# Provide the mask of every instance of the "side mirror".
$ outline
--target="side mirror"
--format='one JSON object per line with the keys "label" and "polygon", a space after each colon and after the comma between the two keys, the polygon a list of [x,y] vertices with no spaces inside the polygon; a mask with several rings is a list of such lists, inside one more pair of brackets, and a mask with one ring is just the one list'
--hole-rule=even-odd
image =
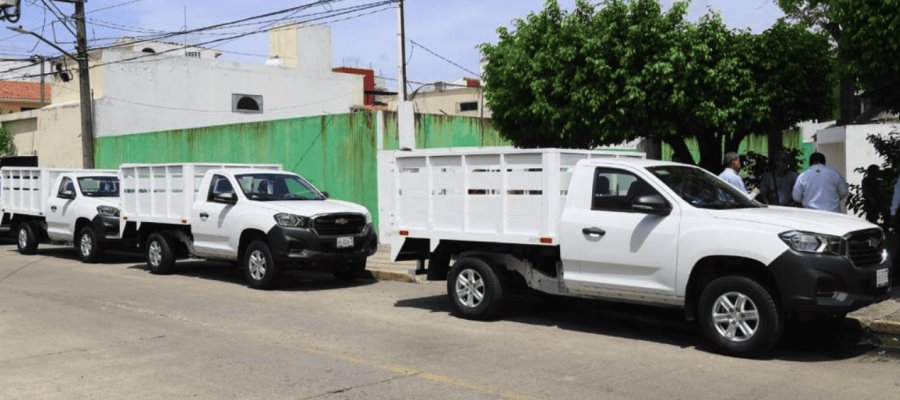
{"label": "side mirror", "polygon": [[328,198],[330,198],[330,196],[329,192],[325,191],[323,191],[321,192],[323,196],[327,199]]}
{"label": "side mirror", "polygon": [[213,201],[219,203],[230,204],[232,205],[237,203],[237,198],[236,194],[232,192],[233,193],[216,193],[213,197]]}
{"label": "side mirror", "polygon": [[70,200],[75,199],[75,192],[71,190],[64,190],[66,191],[59,192],[58,195],[59,198],[66,199]]}
{"label": "side mirror", "polygon": [[655,215],[666,216],[670,214],[672,210],[672,208],[661,195],[647,195],[635,198],[632,203],[631,207],[634,212]]}

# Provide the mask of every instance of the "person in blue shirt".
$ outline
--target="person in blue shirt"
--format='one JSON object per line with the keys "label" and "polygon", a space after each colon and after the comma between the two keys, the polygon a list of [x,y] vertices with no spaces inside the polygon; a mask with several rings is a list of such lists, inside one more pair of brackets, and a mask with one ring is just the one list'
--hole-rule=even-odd
{"label": "person in blue shirt", "polygon": [[808,170],[799,175],[795,184],[792,195],[795,201],[805,208],[841,213],[841,201],[847,197],[849,193],[847,181],[835,170],[825,165],[826,160],[824,155],[818,152],[812,154],[809,160],[810,166]]}
{"label": "person in blue shirt", "polygon": [[722,173],[720,173],[719,178],[746,194],[747,192],[745,185],[742,178],[738,174],[741,168],[741,163],[740,156],[734,152],[726,153],[723,161],[724,169]]}

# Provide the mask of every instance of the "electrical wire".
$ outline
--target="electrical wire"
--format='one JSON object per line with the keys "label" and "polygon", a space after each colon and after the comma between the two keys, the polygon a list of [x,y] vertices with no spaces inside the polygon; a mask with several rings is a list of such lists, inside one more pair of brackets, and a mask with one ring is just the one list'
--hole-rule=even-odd
{"label": "electrical wire", "polygon": [[410,43],[416,46],[421,48],[427,52],[428,52],[440,59],[462,70],[474,75],[476,77],[481,78],[480,74],[476,73],[473,71],[435,52],[417,42],[410,39]]}

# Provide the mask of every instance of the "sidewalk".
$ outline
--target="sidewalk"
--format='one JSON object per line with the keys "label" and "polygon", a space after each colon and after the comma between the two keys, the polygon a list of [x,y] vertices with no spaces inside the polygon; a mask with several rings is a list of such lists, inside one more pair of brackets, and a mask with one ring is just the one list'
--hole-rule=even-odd
{"label": "sidewalk", "polygon": [[894,286],[892,298],[848,314],[848,318],[857,320],[861,326],[868,329],[882,341],[881,345],[885,347],[900,348],[900,286]]}
{"label": "sidewalk", "polygon": [[414,283],[420,283],[424,282],[424,276],[416,276],[415,271],[418,264],[414,261],[391,262],[389,245],[380,245],[378,252],[368,258],[366,269],[374,279]]}

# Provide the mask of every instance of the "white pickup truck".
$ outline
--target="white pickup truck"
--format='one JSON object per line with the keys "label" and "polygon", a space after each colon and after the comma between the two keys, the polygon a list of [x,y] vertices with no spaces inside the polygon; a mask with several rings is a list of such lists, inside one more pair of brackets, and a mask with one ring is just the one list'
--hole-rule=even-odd
{"label": "white pickup truck", "polygon": [[250,287],[260,289],[271,288],[279,272],[285,269],[323,264],[329,266],[336,277],[343,280],[355,280],[365,269],[367,257],[376,252],[378,243],[370,214],[364,206],[330,199],[302,177],[282,170],[278,165],[198,164],[167,164],[145,165],[121,165],[119,175],[122,186],[122,236],[136,238],[146,253],[148,266],[152,273],[163,274],[171,272],[177,258],[192,257],[240,263]]}
{"label": "white pickup truck", "polygon": [[18,249],[23,254],[35,254],[40,242],[74,243],[82,262],[96,262],[109,244],[117,244],[120,238],[118,178],[115,171],[33,168],[10,168],[0,169],[0,201],[5,221],[16,236]]}
{"label": "white pickup truck", "polygon": [[735,355],[755,355],[766,351],[778,342],[788,317],[838,316],[890,297],[889,261],[883,232],[878,227],[846,215],[758,204],[703,169],[681,164],[623,157],[619,154],[587,151],[486,149],[480,150],[431,150],[382,154],[384,192],[389,194],[381,216],[390,234],[392,257],[396,260],[419,260],[431,280],[447,279],[447,293],[457,316],[482,320],[496,315],[508,289],[528,288],[549,294],[641,303],[683,308],[688,319],[698,319],[701,330],[719,351]]}

